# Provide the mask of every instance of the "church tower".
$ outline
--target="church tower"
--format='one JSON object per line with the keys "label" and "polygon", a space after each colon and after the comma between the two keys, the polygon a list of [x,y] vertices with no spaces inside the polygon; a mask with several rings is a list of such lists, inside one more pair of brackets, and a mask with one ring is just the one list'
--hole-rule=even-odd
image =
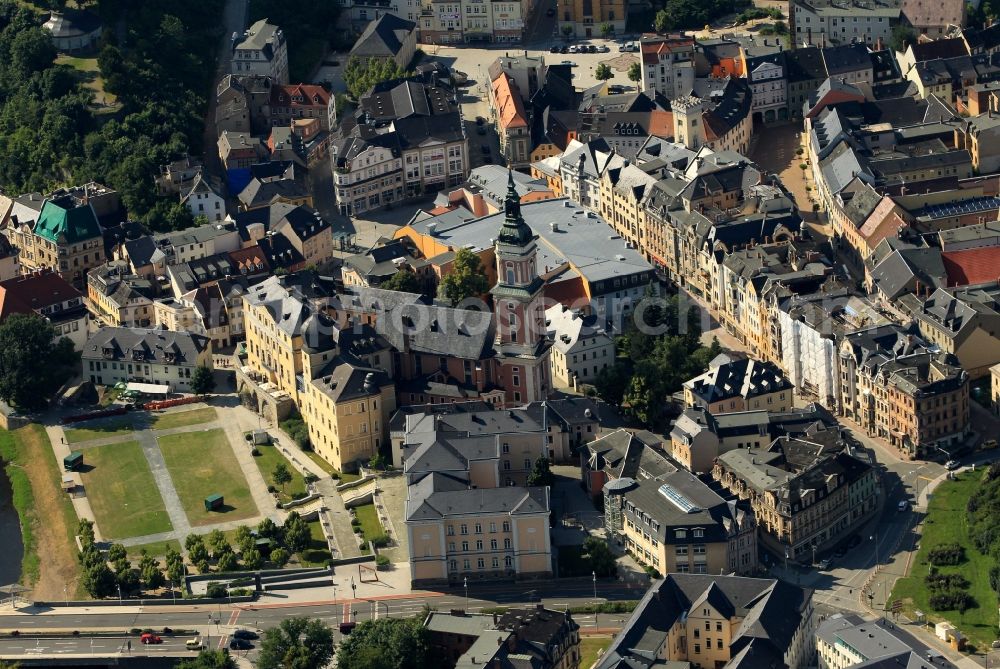
{"label": "church tower", "polygon": [[551,390],[549,359],[550,344],[546,338],[544,305],[544,283],[538,274],[536,261],[537,247],[533,233],[522,217],[519,196],[516,191],[512,173],[510,171],[504,209],[504,220],[495,244],[497,283],[492,290],[497,328],[497,359],[500,366],[500,385],[505,389],[507,402],[515,404],[545,399]]}

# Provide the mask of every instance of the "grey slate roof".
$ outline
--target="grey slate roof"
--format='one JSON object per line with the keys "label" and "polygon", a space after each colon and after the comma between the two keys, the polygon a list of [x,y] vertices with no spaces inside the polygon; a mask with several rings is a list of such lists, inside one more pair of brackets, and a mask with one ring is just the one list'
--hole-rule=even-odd
{"label": "grey slate roof", "polygon": [[[731,647],[736,656],[744,658],[748,655],[755,657],[782,658],[809,607],[813,591],[770,579],[761,579],[732,576],[683,574],[677,573],[652,584],[632,614],[621,633],[616,637],[597,663],[595,669],[636,669],[650,667],[656,662],[659,649],[666,644],[668,631],[694,608],[694,603],[711,597],[712,602],[733,612],[733,616],[744,619],[731,640]],[[745,661],[741,666],[754,669],[773,666],[769,661],[759,665]],[[716,593],[706,594],[709,589],[716,589]]]}
{"label": "grey slate roof", "polygon": [[408,33],[413,32],[416,27],[415,23],[405,20],[391,13],[385,13],[380,17],[370,22],[351,49],[351,55],[363,57],[375,57],[392,58],[400,51]]}
{"label": "grey slate roof", "polygon": [[89,338],[83,350],[84,358],[100,358],[133,362],[154,363],[164,365],[176,364],[195,365],[199,356],[210,344],[210,339],[201,335],[157,329],[123,328],[107,327],[99,330]]}

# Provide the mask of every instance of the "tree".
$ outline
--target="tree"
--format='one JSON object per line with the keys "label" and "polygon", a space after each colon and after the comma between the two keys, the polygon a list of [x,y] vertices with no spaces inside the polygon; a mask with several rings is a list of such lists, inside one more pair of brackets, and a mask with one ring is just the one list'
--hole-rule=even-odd
{"label": "tree", "polygon": [[613,78],[614,74],[606,63],[599,63],[595,71],[595,77],[600,81],[606,81]]}
{"label": "tree", "polygon": [[168,547],[166,553],[166,566],[167,576],[173,587],[177,587],[182,583],[184,575],[184,567],[182,555],[171,547]]}
{"label": "tree", "polygon": [[220,650],[202,650],[197,657],[190,659],[184,660],[175,665],[175,669],[236,669],[237,665],[226,649]]}
{"label": "tree", "polygon": [[111,545],[108,550],[107,557],[109,561],[114,563],[127,559],[127,549],[121,544],[116,543]]}
{"label": "tree", "polygon": [[554,486],[554,476],[550,467],[550,462],[548,458],[543,456],[537,459],[532,470],[528,476],[527,481],[527,486]]}
{"label": "tree", "polygon": [[334,647],[332,630],[320,620],[295,617],[282,620],[279,626],[266,631],[261,641],[257,665],[259,669],[320,669],[328,664],[333,657]]}
{"label": "tree", "polygon": [[206,366],[200,365],[195,370],[191,378],[190,387],[192,392],[197,395],[204,395],[212,392],[216,388],[216,383],[211,369]]}
{"label": "tree", "polygon": [[196,543],[188,551],[190,561],[194,564],[198,564],[202,562],[207,562],[210,556],[208,549],[203,543]]}
{"label": "tree", "polygon": [[140,573],[142,581],[145,585],[146,589],[153,590],[163,587],[166,580],[159,563],[155,558],[149,555],[144,555],[140,563]]}
{"label": "tree", "polygon": [[20,409],[32,411],[44,408],[50,395],[58,389],[71,367],[77,364],[78,358],[69,339],[63,338],[54,343],[56,331],[46,320],[33,313],[29,314],[13,314],[0,324],[0,399]]}
{"label": "tree", "polygon": [[635,62],[630,65],[627,73],[627,77],[630,81],[637,82],[641,81],[641,66],[639,62]]}
{"label": "tree", "polygon": [[353,631],[351,635],[341,641],[337,654],[337,666],[343,669],[420,669],[435,665],[430,655],[427,631],[422,626],[423,617],[405,619],[389,618],[361,622]]}
{"label": "tree", "polygon": [[600,27],[601,36],[606,39],[615,32],[614,25],[608,22],[604,22]]}
{"label": "tree", "polygon": [[654,26],[657,32],[665,32],[669,30],[673,27],[674,23],[669,14],[664,9],[657,12],[654,18]]}
{"label": "tree", "polygon": [[218,529],[213,529],[208,536],[208,544],[211,548],[213,557],[217,559],[223,554],[227,552],[232,552],[232,548],[222,531]]}
{"label": "tree", "polygon": [[117,584],[115,575],[105,562],[101,561],[84,569],[82,579],[83,586],[90,596],[96,599],[101,599],[109,596],[117,591]]}
{"label": "tree", "polygon": [[284,545],[291,553],[300,553],[308,547],[310,540],[310,533],[308,525],[297,512],[293,511],[287,517],[283,527],[284,541]]}
{"label": "tree", "polygon": [[289,562],[290,555],[287,549],[282,548],[278,548],[271,551],[270,556],[270,561],[275,564],[279,568],[283,567]]}
{"label": "tree", "polygon": [[263,563],[263,559],[261,553],[256,549],[252,549],[247,551],[243,552],[242,557],[245,569],[254,570],[260,569]]}
{"label": "tree", "polygon": [[614,576],[617,571],[617,566],[616,559],[604,540],[593,536],[588,536],[583,543],[583,551],[589,562],[591,569],[599,576]]}
{"label": "tree", "polygon": [[480,258],[469,249],[462,247],[456,252],[452,269],[441,281],[438,292],[440,297],[450,302],[453,306],[470,297],[478,297],[486,293],[489,287],[488,280]]}
{"label": "tree", "polygon": [[190,552],[192,550],[198,545],[204,545],[204,536],[197,534],[189,534],[185,539],[184,546],[186,550]]}
{"label": "tree", "polygon": [[222,554],[217,563],[218,570],[223,573],[236,571],[239,567],[239,560],[234,552],[230,551]]}
{"label": "tree", "polygon": [[914,29],[908,25],[899,24],[892,28],[889,45],[892,50],[899,52],[904,52],[909,45],[916,43],[917,39],[917,35]]}
{"label": "tree", "polygon": [[241,525],[235,530],[234,541],[240,552],[244,553],[255,548],[255,539],[249,527],[245,525]]}
{"label": "tree", "polygon": [[287,465],[283,462],[278,462],[275,467],[272,473],[272,481],[284,491],[286,485],[292,481],[292,476]]}
{"label": "tree", "polygon": [[34,72],[43,70],[51,66],[57,54],[51,39],[47,33],[39,28],[19,32],[10,43],[10,57],[12,67],[25,78],[30,78]]}
{"label": "tree", "polygon": [[631,378],[630,365],[622,361],[617,361],[610,366],[600,370],[595,380],[595,385],[598,395],[604,400],[615,405],[620,405]]}
{"label": "tree", "polygon": [[257,526],[257,537],[271,539],[274,543],[279,544],[283,543],[283,539],[282,528],[278,527],[270,518],[264,517]]}
{"label": "tree", "polygon": [[385,468],[386,461],[384,456],[381,453],[377,452],[369,459],[369,466],[371,469],[380,470]]}
{"label": "tree", "polygon": [[403,68],[399,67],[392,59],[360,59],[355,56],[351,56],[344,69],[344,78],[348,91],[354,99],[358,99],[376,84],[383,82],[406,77],[409,73]]}
{"label": "tree", "polygon": [[379,285],[379,288],[407,293],[421,293],[421,288],[420,281],[413,272],[405,269],[400,269],[387,280]]}
{"label": "tree", "polygon": [[561,29],[562,34],[567,38],[571,36],[574,32],[574,27],[570,24],[564,24]]}

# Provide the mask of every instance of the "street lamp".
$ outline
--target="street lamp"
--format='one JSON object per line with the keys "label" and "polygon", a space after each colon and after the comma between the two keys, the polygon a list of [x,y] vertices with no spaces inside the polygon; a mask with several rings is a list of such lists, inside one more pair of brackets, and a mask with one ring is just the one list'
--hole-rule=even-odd
{"label": "street lamp", "polygon": [[879,564],[878,543],[878,533],[876,529],[873,535],[870,535],[870,540],[874,540],[874,553],[875,561],[874,568],[877,569]]}
{"label": "street lamp", "polygon": [[64,596],[65,604],[68,608],[68,586],[64,584]]}
{"label": "street lamp", "polygon": [[466,611],[468,611],[469,607],[468,583],[467,577],[463,577],[463,584],[465,593],[465,597]]}
{"label": "street lamp", "polygon": [[595,603],[597,599],[597,590],[596,575],[596,571],[592,571],[592,578]]}
{"label": "street lamp", "polygon": [[352,598],[356,600],[356,588],[357,588],[353,575],[351,579]]}
{"label": "street lamp", "polygon": [[120,584],[118,584],[117,587],[118,592],[119,600],[120,605],[122,605],[122,596]]}
{"label": "street lamp", "polygon": [[336,603],[337,596],[336,594],[337,590],[337,586],[335,581],[332,581],[332,583],[334,594],[334,603]]}

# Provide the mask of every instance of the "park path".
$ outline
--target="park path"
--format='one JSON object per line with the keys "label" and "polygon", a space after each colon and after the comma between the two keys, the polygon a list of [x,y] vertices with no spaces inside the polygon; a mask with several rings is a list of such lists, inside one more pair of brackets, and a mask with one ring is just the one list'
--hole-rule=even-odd
{"label": "park path", "polygon": [[147,429],[135,432],[135,437],[143,452],[163,501],[174,532],[184,536],[190,531],[191,526],[170,475],[155,435],[152,430]]}
{"label": "park path", "polygon": [[[58,465],[61,470],[63,461],[75,446],[71,446],[66,443],[64,429],[60,424],[45,425],[45,429],[52,447]],[[70,498],[78,519],[87,519],[94,523],[95,540],[99,541],[103,540],[89,500],[85,495],[72,494]],[[77,486],[82,489],[83,485],[82,478],[78,472],[70,473]]]}

